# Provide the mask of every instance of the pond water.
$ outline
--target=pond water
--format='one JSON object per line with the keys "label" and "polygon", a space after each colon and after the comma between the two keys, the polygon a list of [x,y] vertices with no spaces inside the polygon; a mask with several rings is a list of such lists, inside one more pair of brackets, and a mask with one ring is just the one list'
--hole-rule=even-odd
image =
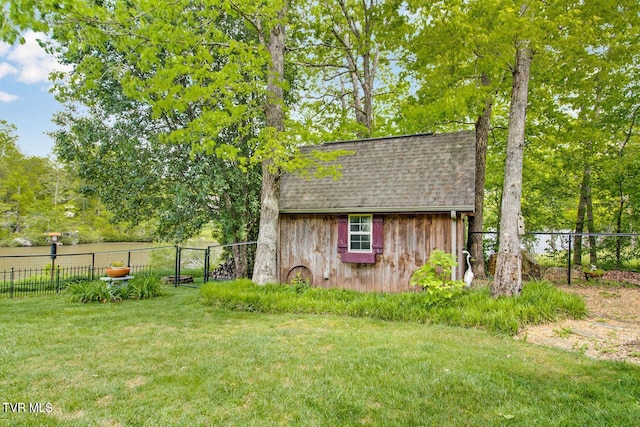
{"label": "pond water", "polygon": [[[132,242],[111,242],[107,243],[95,243],[71,245],[57,245],[57,254],[78,254],[102,252],[113,252],[126,251],[134,249],[144,249],[162,246],[156,243]],[[31,247],[0,247],[0,256],[31,255],[50,255],[50,246],[33,246]]]}
{"label": "pond water", "polygon": [[[159,263],[161,267],[172,268],[175,261],[175,247],[170,244],[138,242],[112,242],[108,243],[99,243],[57,246],[57,256],[55,260],[55,265],[65,268],[87,267],[104,268],[114,261],[123,261],[133,266],[148,266],[153,256],[155,264]],[[12,269],[40,269],[51,264],[51,246],[41,246],[37,247],[0,247],[0,271],[7,271]],[[210,241],[199,240],[195,242],[191,241],[186,245],[190,248],[197,248],[204,249],[217,243]],[[205,251],[190,251],[196,253],[197,258],[203,258]]]}

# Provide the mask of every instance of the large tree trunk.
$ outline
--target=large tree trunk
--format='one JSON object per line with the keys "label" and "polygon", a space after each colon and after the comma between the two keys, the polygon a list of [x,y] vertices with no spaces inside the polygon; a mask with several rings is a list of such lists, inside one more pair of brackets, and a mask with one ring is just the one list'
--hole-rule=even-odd
{"label": "large tree trunk", "polygon": [[252,280],[259,285],[278,282],[277,267],[277,253],[279,245],[279,223],[278,219],[279,209],[279,175],[271,170],[272,166],[272,162],[264,160],[263,165],[261,196],[261,207],[258,237],[254,267]]}
{"label": "large tree trunk", "polygon": [[[483,230],[484,196],[486,165],[486,155],[489,133],[492,102],[487,99],[483,113],[478,119],[475,125],[476,133],[476,159],[475,182],[475,211],[474,215],[468,218],[468,240],[467,244],[472,258],[472,270],[476,278],[486,278],[484,259]],[[483,73],[482,80],[482,85],[489,85],[488,79]]]}
{"label": "large tree trunk", "polygon": [[520,246],[518,223],[521,207],[522,181],[522,174],[528,87],[532,57],[532,52],[525,41],[517,48],[515,68],[513,74],[513,84],[511,100],[504,182],[502,197],[499,243],[494,281],[491,288],[492,296],[511,296],[520,294],[522,286],[522,260]]}
{"label": "large tree trunk", "polygon": [[[272,159],[263,160],[262,171],[261,206],[258,239],[253,275],[253,281],[260,285],[279,282],[277,261],[279,242],[279,172],[275,167]],[[280,133],[284,131],[284,100],[282,83],[284,74],[285,28],[283,24],[279,23],[271,30],[268,42],[268,49],[271,57],[268,80],[268,98],[265,105],[266,125],[276,130],[276,135],[271,137],[278,138]],[[280,22],[282,22],[286,11],[286,5],[280,13]]]}

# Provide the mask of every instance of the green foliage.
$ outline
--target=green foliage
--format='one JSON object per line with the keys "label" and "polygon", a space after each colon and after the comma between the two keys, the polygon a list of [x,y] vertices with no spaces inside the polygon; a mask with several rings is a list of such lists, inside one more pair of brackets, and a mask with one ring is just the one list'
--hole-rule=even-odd
{"label": "green foliage", "polygon": [[72,283],[67,287],[66,291],[71,301],[84,303],[95,302],[105,303],[118,302],[125,300],[143,300],[153,298],[162,295],[161,284],[159,277],[151,275],[140,274],[126,284],[121,284],[118,282],[109,283],[101,280],[89,281],[76,281]]}
{"label": "green foliage", "polygon": [[113,302],[118,302],[122,300],[120,293],[119,288],[111,286],[104,281],[79,281],[69,285],[66,291],[70,296],[70,301],[83,303],[94,302],[106,303]]}
{"label": "green foliage", "polygon": [[581,319],[586,313],[585,303],[577,296],[565,293],[548,283],[540,282],[530,282],[526,284],[520,297],[492,299],[488,288],[457,293],[449,299],[440,299],[435,305],[433,296],[425,292],[391,294],[363,293],[341,289],[329,289],[313,288],[303,285],[276,285],[258,286],[246,279],[223,283],[209,283],[199,288],[203,303],[211,306],[239,311],[274,313],[328,314],[375,318],[383,320],[443,324],[457,326],[484,328],[497,333],[513,335],[526,325],[553,321],[568,317]]}
{"label": "green foliage", "polygon": [[379,135],[387,135],[392,128],[394,118],[400,115],[397,111],[398,106],[409,90],[409,84],[405,78],[404,70],[398,69],[396,59],[400,42],[410,31],[406,15],[402,13],[401,2],[394,0],[364,2],[353,0],[330,0],[322,2],[309,2],[298,5],[301,18],[296,20],[293,33],[297,36],[293,42],[305,47],[291,51],[293,62],[312,65],[299,68],[298,74],[301,81],[300,113],[302,122],[315,134],[330,140],[340,140]]}
{"label": "green foliage", "polygon": [[157,271],[169,269],[173,269],[175,264],[176,251],[176,247],[164,247],[166,248],[157,249],[150,252],[149,259],[149,265],[151,270]]}
{"label": "green foliage", "polygon": [[[71,106],[82,105],[78,114],[71,107],[57,117],[56,148],[59,158],[72,166],[81,180],[46,162],[21,158],[10,148],[15,141],[14,129],[5,125],[0,133],[5,151],[0,162],[0,210],[4,215],[0,235],[7,243],[17,227],[35,239],[43,227],[80,229],[85,237],[99,230],[111,240],[122,240],[123,231],[113,227],[99,199],[115,211],[115,220],[152,221],[160,237],[182,241],[212,219],[217,223],[220,243],[254,239],[257,229],[261,159],[270,158],[286,172],[321,164],[324,160],[298,155],[298,144],[349,138],[353,136],[470,129],[487,102],[493,103],[487,164],[485,229],[498,228],[514,49],[520,40],[530,40],[535,53],[532,64],[523,178],[522,212],[530,230],[574,228],[582,174],[591,168],[595,230],[636,232],[640,227],[638,104],[640,16],[638,2],[537,2],[518,5],[504,0],[435,2],[411,1],[332,1],[295,4],[282,14],[283,2],[208,2],[206,8],[185,0],[165,3],[68,1],[62,8],[57,1],[5,0],[0,36],[12,43],[24,28],[49,29],[59,47],[48,46],[74,69],[58,87],[59,99]],[[268,51],[269,31],[280,22],[286,25],[287,61],[276,87],[285,93],[275,101],[284,113],[295,111],[295,120],[287,120],[284,132],[266,123],[265,103],[275,99],[268,86],[271,55]],[[367,129],[360,116],[364,114],[370,98],[374,129]],[[75,222],[64,218],[66,204],[84,220]],[[65,180],[68,191],[56,198],[47,196]],[[54,171],[55,183],[42,177]],[[372,98],[363,92],[373,88]]]}
{"label": "green foliage", "polygon": [[111,221],[113,216],[94,196],[82,194],[80,180],[71,170],[63,168],[50,159],[26,156],[19,151],[14,126],[0,120],[0,212],[2,216],[0,223],[0,243],[4,246],[16,245],[15,238],[23,238],[36,245],[48,245],[45,233],[49,231],[78,231],[77,238],[63,238],[64,243],[107,241],[148,240],[152,233],[148,232],[146,224],[137,227],[135,232],[130,232],[123,226],[114,225]]}
{"label": "green foliage", "polygon": [[301,273],[299,271],[294,278],[293,278],[289,284],[290,285],[294,288],[297,289],[305,289],[311,286],[308,279],[303,278]]}
{"label": "green foliage", "polygon": [[421,287],[430,300],[433,305],[451,299],[464,288],[464,282],[459,280],[451,280],[451,269],[458,265],[452,255],[437,249],[432,251],[426,264],[415,271],[411,278],[410,282],[411,286],[417,286]]}
{"label": "green foliage", "polygon": [[613,2],[529,3],[522,9],[510,2],[452,1],[445,4],[408,1],[406,6],[419,17],[411,22],[414,31],[406,31],[407,41],[404,50],[408,71],[415,80],[417,88],[402,110],[398,125],[406,132],[459,129],[475,122],[488,100],[493,104],[492,128],[487,157],[485,213],[485,229],[498,229],[505,155],[504,150],[509,107],[510,75],[517,40],[529,39],[535,52],[532,64],[524,160],[522,210],[529,230],[566,230],[575,227],[581,180],[584,170],[591,170],[596,231],[612,230],[621,216],[622,231],[637,231],[638,194],[635,168],[639,165],[637,123],[640,50],[637,43],[640,14],[637,2],[617,3]]}
{"label": "green foliage", "polygon": [[[144,220],[153,221],[160,239],[182,242],[197,233],[204,225],[214,221],[218,232],[216,239],[222,243],[252,240],[256,238],[261,173],[259,165],[247,161],[256,155],[260,129],[265,124],[261,106],[266,52],[246,46],[256,43],[256,35],[245,24],[242,16],[234,11],[216,7],[198,8],[181,1],[157,7],[138,3],[118,3],[114,5],[71,3],[67,9],[50,11],[60,18],[55,24],[54,37],[62,48],[59,54],[77,70],[60,88],[59,99],[69,107],[55,118],[60,129],[55,133],[57,156],[73,167],[86,184],[84,193],[96,196],[113,210],[116,220],[138,224]],[[74,9],[88,20],[77,26],[67,21],[66,13],[74,14]],[[125,17],[140,13],[145,23],[144,30]],[[129,37],[113,36],[126,27]],[[80,115],[74,107],[79,103],[87,107]],[[203,28],[202,19],[210,23]]]}
{"label": "green foliage", "polygon": [[[135,278],[130,281],[128,285],[127,298],[130,299],[144,300],[156,297],[162,295],[161,282],[160,277],[152,274],[137,274]],[[124,296],[123,294],[123,299],[127,299]]]}

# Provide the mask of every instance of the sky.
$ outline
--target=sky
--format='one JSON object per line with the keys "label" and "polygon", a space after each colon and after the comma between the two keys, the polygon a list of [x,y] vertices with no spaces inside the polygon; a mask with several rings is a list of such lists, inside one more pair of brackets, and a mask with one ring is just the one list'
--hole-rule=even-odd
{"label": "sky", "polygon": [[52,84],[48,79],[49,73],[55,70],[64,70],[62,66],[38,44],[37,39],[45,39],[45,35],[29,31],[23,34],[25,40],[24,44],[17,43],[13,45],[0,42],[0,119],[4,120],[16,127],[17,144],[20,150],[24,155],[46,157],[52,154],[53,139],[45,133],[55,130],[55,126],[52,122],[53,114],[62,109],[61,104],[57,102],[50,91]]}

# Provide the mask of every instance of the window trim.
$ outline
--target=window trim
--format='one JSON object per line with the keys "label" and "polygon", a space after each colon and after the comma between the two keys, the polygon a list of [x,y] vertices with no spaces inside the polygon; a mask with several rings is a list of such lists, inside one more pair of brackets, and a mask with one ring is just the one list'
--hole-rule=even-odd
{"label": "window trim", "polygon": [[[373,214],[348,214],[348,225],[347,248],[347,252],[352,253],[373,253]],[[351,228],[352,224],[352,218],[356,217],[368,219],[367,223],[369,230],[362,232],[364,231],[353,232]],[[368,241],[369,245],[369,249],[352,249],[352,236],[367,236],[369,237]],[[359,222],[360,225],[364,223]]]}

